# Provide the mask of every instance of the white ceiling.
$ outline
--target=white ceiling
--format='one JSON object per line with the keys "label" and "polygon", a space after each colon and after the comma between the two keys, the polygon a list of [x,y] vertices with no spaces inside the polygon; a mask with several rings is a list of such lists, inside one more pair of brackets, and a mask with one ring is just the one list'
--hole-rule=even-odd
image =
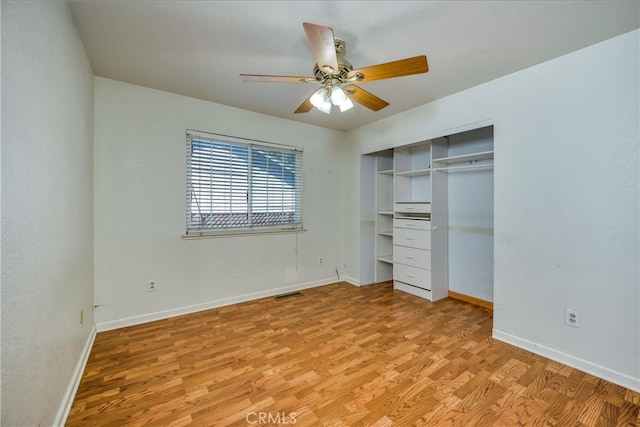
{"label": "white ceiling", "polygon": [[[640,19],[639,1],[355,1],[121,1],[70,0],[70,7],[92,65],[95,75],[333,129],[347,130],[387,117],[479,84],[638,28]],[[329,116],[316,110],[303,114],[292,113],[315,89],[315,85],[284,83],[244,83],[239,78],[240,73],[311,76],[314,60],[302,26],[304,21],[333,27],[335,36],[346,40],[346,58],[357,68],[425,54],[430,68],[429,73],[359,84],[363,88],[389,102],[389,106],[375,113],[360,105],[342,114],[335,107]]]}

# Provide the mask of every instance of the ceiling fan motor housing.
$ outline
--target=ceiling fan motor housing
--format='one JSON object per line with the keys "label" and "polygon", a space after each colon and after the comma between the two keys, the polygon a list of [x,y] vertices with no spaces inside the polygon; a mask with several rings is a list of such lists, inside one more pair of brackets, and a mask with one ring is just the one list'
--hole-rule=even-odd
{"label": "ceiling fan motor housing", "polygon": [[345,81],[347,75],[353,68],[350,62],[345,59],[344,56],[346,52],[346,45],[345,41],[339,38],[334,38],[337,58],[338,68],[337,72],[333,74],[327,73],[319,68],[318,64],[314,64],[313,74],[316,80],[320,82],[325,82],[328,80],[338,80],[340,84]]}

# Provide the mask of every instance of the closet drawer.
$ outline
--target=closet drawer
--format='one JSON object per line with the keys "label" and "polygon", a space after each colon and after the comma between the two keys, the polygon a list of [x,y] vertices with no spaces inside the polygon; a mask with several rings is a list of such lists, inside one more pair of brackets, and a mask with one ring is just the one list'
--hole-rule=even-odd
{"label": "closet drawer", "polygon": [[396,202],[394,205],[394,212],[418,213],[431,213],[431,203],[409,203]]}
{"label": "closet drawer", "polygon": [[419,297],[427,299],[431,301],[433,300],[432,291],[424,288],[414,286],[400,281],[394,280],[394,289],[409,293]]}
{"label": "closet drawer", "polygon": [[414,219],[403,219],[395,218],[393,221],[393,227],[401,228],[405,228],[419,230],[431,230],[431,221],[426,220]]}
{"label": "closet drawer", "polygon": [[419,249],[395,245],[393,249],[393,262],[407,265],[429,270],[431,269],[431,251],[422,249]]}
{"label": "closet drawer", "polygon": [[402,282],[425,289],[431,290],[431,271],[401,264],[394,264],[393,269],[393,280]]}
{"label": "closet drawer", "polygon": [[421,249],[431,250],[431,231],[425,230],[417,230],[401,228],[394,228],[393,233],[393,244],[398,245]]}

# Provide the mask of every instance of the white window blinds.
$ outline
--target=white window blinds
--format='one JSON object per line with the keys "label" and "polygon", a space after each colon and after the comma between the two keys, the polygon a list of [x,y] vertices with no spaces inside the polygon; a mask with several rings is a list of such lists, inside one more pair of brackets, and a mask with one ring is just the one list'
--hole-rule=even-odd
{"label": "white window blinds", "polygon": [[235,140],[237,138],[209,136],[187,133],[187,235],[201,233],[205,231],[254,231],[278,229],[302,229],[301,210],[302,166],[302,150],[295,148],[282,148]]}

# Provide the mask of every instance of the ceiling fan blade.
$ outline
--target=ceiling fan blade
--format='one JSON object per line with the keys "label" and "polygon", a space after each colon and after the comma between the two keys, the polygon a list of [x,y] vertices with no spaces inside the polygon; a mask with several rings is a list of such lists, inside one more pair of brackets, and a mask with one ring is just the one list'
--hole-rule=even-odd
{"label": "ceiling fan blade", "polygon": [[347,96],[354,101],[355,101],[374,111],[378,111],[385,107],[389,105],[389,103],[357,86],[352,84],[345,86]]}
{"label": "ceiling fan blade", "polygon": [[251,74],[240,74],[241,79],[246,82],[271,82],[294,83],[320,83],[315,78],[311,77],[289,76],[262,75]]}
{"label": "ceiling fan blade", "polygon": [[333,74],[338,73],[338,67],[335,43],[333,31],[331,27],[304,22],[303,25],[305,31],[318,66],[320,70],[328,74]]}
{"label": "ceiling fan blade", "polygon": [[294,113],[305,113],[310,111],[313,107],[313,106],[310,101],[311,96],[309,96],[295,111]]}
{"label": "ceiling fan blade", "polygon": [[[365,82],[424,73],[428,72],[427,56],[423,55],[390,62],[353,70],[347,74],[347,79],[352,79],[355,81]],[[362,79],[358,78],[358,75],[362,75]]]}

